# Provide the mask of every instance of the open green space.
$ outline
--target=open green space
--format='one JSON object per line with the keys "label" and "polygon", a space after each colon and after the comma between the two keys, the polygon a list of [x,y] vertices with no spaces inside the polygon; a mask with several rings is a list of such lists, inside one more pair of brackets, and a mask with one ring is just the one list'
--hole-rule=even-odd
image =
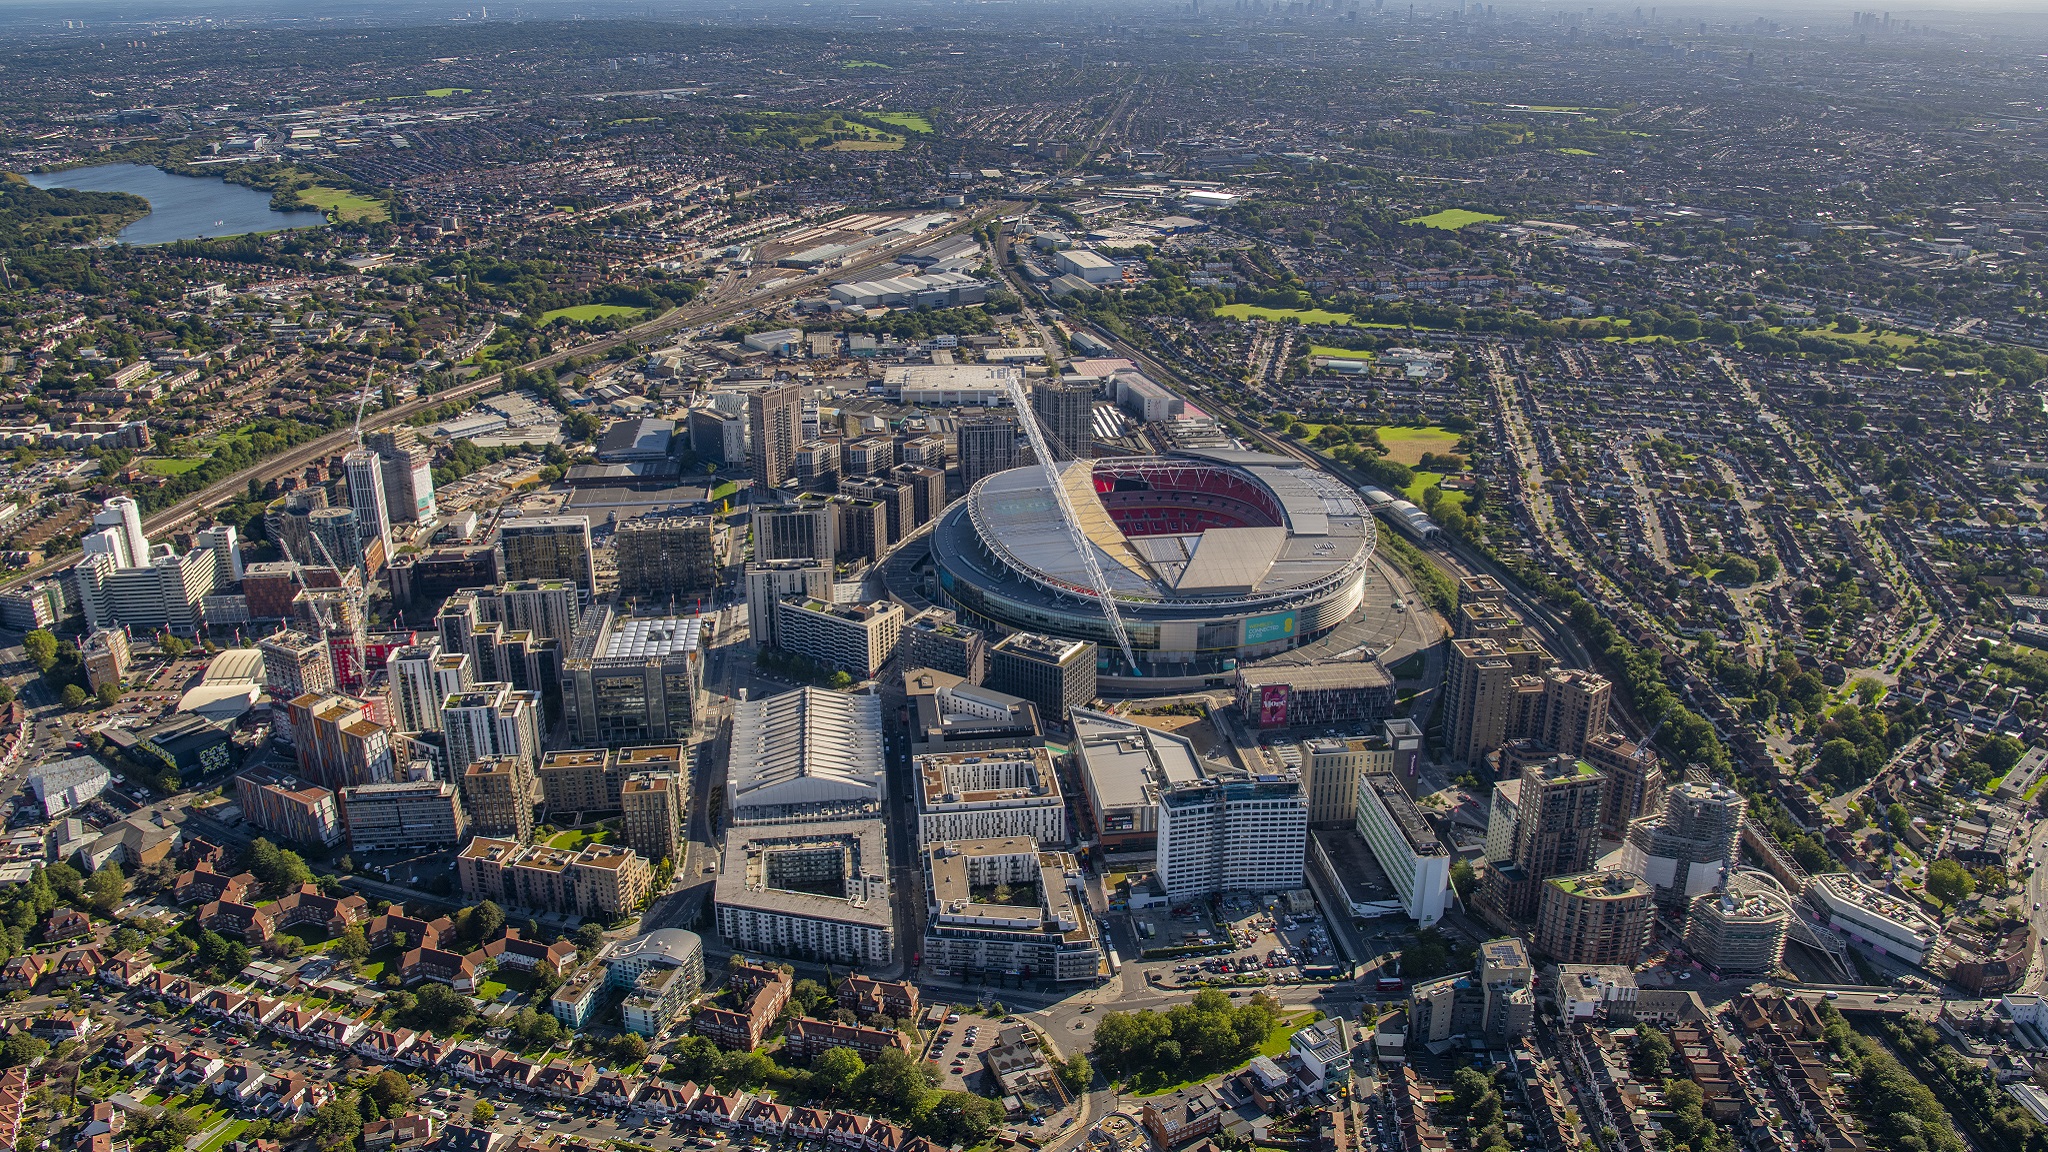
{"label": "open green space", "polygon": [[820,150],[835,151],[890,151],[901,150],[904,146],[904,141],[900,139],[865,139],[861,140],[839,140],[826,145]]}
{"label": "open green space", "polygon": [[1408,225],[1417,225],[1438,230],[1455,231],[1474,224],[1498,222],[1504,220],[1503,216],[1464,209],[1445,209],[1430,215],[1407,219],[1401,222]]}
{"label": "open green space", "polygon": [[1386,457],[1394,462],[1414,467],[1420,463],[1425,454],[1446,454],[1454,451],[1460,439],[1459,434],[1436,426],[1408,426],[1387,425],[1375,427],[1374,431],[1387,451]]}
{"label": "open green space", "polygon": [[435,98],[440,98],[462,94],[470,94],[473,90],[469,88],[447,87],[442,87],[423,91],[422,95]]}
{"label": "open green space", "polygon": [[1577,156],[1586,156],[1588,157],[1598,155],[1595,153],[1586,149],[1569,147],[1557,149],[1561,154]]}
{"label": "open green space", "polygon": [[[1414,480],[1403,492],[1404,497],[1417,505],[1426,508],[1424,494],[1429,488],[1439,487],[1444,474],[1433,472],[1414,470]],[[1468,497],[1464,491],[1442,490],[1438,508],[1462,508]]]}
{"label": "open green space", "polygon": [[601,844],[610,839],[612,834],[609,830],[600,830],[593,833],[582,829],[572,829],[557,833],[548,840],[548,845],[554,848],[573,851],[592,844]]}
{"label": "open green space", "polygon": [[497,980],[486,980],[478,987],[476,995],[488,1003],[493,1001],[507,990],[507,985]]}
{"label": "open green space", "polygon": [[320,185],[298,190],[297,196],[299,203],[328,213],[338,222],[383,222],[389,220],[389,209],[385,203],[347,190]]}
{"label": "open green space", "polygon": [[246,1120],[235,1120],[228,1123],[217,1132],[199,1145],[197,1152],[215,1152],[231,1141],[236,1140],[251,1122]]}
{"label": "open green space", "polygon": [[565,319],[574,322],[587,322],[599,319],[622,318],[635,318],[644,313],[645,309],[636,307],[604,304],[584,304],[550,310],[541,315],[539,322],[544,326],[560,319]]}
{"label": "open green space", "polygon": [[153,475],[164,476],[176,476],[197,468],[205,463],[205,457],[191,458],[149,458],[139,461],[143,469]]}
{"label": "open green space", "polygon": [[1309,353],[1313,357],[1325,357],[1339,359],[1371,360],[1376,358],[1376,352],[1368,350],[1354,350],[1334,346],[1311,344]]}
{"label": "open green space", "polygon": [[1427,662],[1423,653],[1417,651],[1387,670],[1397,681],[1419,679],[1426,670]]}
{"label": "open green space", "polygon": [[856,60],[842,62],[842,68],[849,69],[871,68],[888,70],[892,67],[884,63],[867,60]]}
{"label": "open green space", "polygon": [[898,112],[870,114],[870,118],[919,134],[930,134],[935,130],[928,119],[919,114]]}

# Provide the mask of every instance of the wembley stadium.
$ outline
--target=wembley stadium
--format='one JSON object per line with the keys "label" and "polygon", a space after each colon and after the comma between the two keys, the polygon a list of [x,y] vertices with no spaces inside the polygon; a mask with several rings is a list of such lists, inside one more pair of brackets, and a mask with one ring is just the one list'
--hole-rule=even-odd
{"label": "wembley stadium", "polygon": [[1311,642],[1337,626],[1359,608],[1376,537],[1373,517],[1356,493],[1325,473],[1284,457],[1240,450],[1190,450],[1164,456],[1097,459],[1060,464],[1059,473],[1085,539],[1107,581],[1140,666],[1129,669],[1101,607],[1090,575],[1042,467],[1032,466],[989,475],[944,513],[931,539],[942,594],[965,622],[1095,641],[1101,654],[1101,683],[1105,691],[1161,691],[1219,682],[1241,662],[1262,658]]}

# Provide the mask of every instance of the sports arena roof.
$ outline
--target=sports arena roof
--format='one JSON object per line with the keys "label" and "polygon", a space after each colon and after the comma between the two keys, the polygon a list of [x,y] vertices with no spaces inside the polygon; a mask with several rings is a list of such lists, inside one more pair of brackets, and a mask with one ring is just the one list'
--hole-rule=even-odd
{"label": "sports arena roof", "polygon": [[[1127,599],[1170,601],[1272,594],[1315,583],[1357,565],[1370,550],[1373,536],[1368,513],[1354,492],[1324,474],[1281,457],[1234,450],[1193,450],[1166,457],[1076,461],[1063,466],[1059,476],[1082,532],[1114,594]],[[1018,571],[1039,574],[1084,595],[1092,595],[1091,578],[1041,468],[1033,465],[988,477],[967,499],[979,535]],[[1231,476],[1241,492],[1263,491],[1279,511],[1280,524],[1214,525],[1128,537],[1097,490],[1106,484],[1126,504],[1149,483],[1161,490],[1203,496],[1201,474],[1208,469]],[[1220,495],[1211,504],[1235,499]]]}

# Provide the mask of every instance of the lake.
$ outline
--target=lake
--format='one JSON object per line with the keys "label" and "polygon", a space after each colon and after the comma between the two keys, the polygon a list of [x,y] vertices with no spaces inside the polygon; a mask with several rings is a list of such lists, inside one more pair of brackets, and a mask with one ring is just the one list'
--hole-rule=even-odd
{"label": "lake", "polygon": [[41,174],[27,174],[27,180],[36,187],[131,193],[145,199],[152,205],[150,214],[122,229],[115,239],[133,245],[149,245],[325,225],[325,214],[315,210],[275,211],[269,207],[270,193],[215,178],[172,174],[152,166],[120,163]]}

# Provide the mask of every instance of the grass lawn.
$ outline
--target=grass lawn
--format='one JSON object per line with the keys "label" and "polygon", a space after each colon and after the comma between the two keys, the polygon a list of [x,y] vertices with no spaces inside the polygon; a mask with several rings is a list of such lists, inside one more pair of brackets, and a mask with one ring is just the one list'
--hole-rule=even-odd
{"label": "grass lawn", "polygon": [[444,87],[426,90],[422,94],[428,97],[441,98],[461,94],[470,94],[473,90],[469,88]]}
{"label": "grass lawn", "polygon": [[[1423,494],[1427,489],[1438,486],[1443,478],[1443,474],[1418,470],[1414,472],[1415,480],[1403,493],[1406,498],[1418,506],[1427,509]],[[1444,490],[1441,494],[1438,509],[1450,507],[1462,508],[1467,499],[1466,492]]]}
{"label": "grass lawn", "polygon": [[562,318],[575,322],[584,322],[604,318],[634,318],[644,313],[645,309],[636,307],[602,304],[586,304],[551,310],[543,313],[538,321],[544,326]]}
{"label": "grass lawn", "polygon": [[819,150],[834,151],[885,151],[902,150],[905,141],[898,139],[892,140],[844,140],[831,143]]}
{"label": "grass lawn", "polygon": [[1558,150],[1561,154],[1577,156],[1594,156],[1598,154],[1588,150],[1579,148],[1563,148]]}
{"label": "grass lawn", "polygon": [[487,980],[477,990],[476,995],[488,1003],[493,1001],[507,990],[507,984],[494,980]]}
{"label": "grass lawn", "polygon": [[176,476],[195,469],[205,463],[205,457],[196,458],[151,458],[141,461],[142,467],[152,475],[167,476]]}
{"label": "grass lawn", "polygon": [[1320,1020],[1324,1014],[1319,1011],[1310,1011],[1285,1021],[1278,1027],[1273,1030],[1259,1048],[1259,1053],[1270,1058],[1276,1058],[1287,1051],[1292,1035],[1303,1027]]}
{"label": "grass lawn", "polygon": [[298,191],[298,203],[326,211],[339,222],[384,222],[389,220],[389,208],[384,202],[359,195],[342,189],[317,185]]}
{"label": "grass lawn", "polygon": [[1426,669],[1426,661],[1422,652],[1416,652],[1387,670],[1398,680],[1410,680],[1419,678]]}
{"label": "grass lawn", "polygon": [[203,1142],[196,1152],[215,1152],[229,1142],[238,1138],[243,1131],[248,1127],[250,1122],[245,1120],[237,1120],[230,1123],[214,1136]]}
{"label": "grass lawn", "polygon": [[574,851],[588,844],[599,844],[611,839],[611,831],[601,830],[595,833],[574,829],[558,833],[548,840],[548,846],[559,849]]}
{"label": "grass lawn", "polygon": [[1375,429],[1380,441],[1387,449],[1387,459],[1411,467],[1417,466],[1426,453],[1443,454],[1453,452],[1460,438],[1459,434],[1437,427],[1380,426]]}
{"label": "grass lawn", "polygon": [[879,62],[864,60],[842,62],[842,68],[847,69],[875,68],[889,70],[892,66]]}
{"label": "grass lawn", "polygon": [[1229,304],[1216,309],[1214,316],[1229,319],[1263,319],[1281,321],[1291,320],[1305,324],[1341,325],[1359,328],[1405,330],[1406,325],[1358,320],[1350,314],[1317,309],[1278,309],[1246,304]]}
{"label": "grass lawn", "polygon": [[1376,352],[1367,350],[1355,350],[1332,346],[1310,344],[1310,355],[1314,357],[1326,357],[1340,359],[1372,360],[1376,358]]}
{"label": "grass lawn", "polygon": [[1446,209],[1430,215],[1403,220],[1403,224],[1416,225],[1439,230],[1456,231],[1472,224],[1504,221],[1504,216],[1463,209]]}
{"label": "grass lawn", "polygon": [[870,114],[870,118],[919,134],[931,134],[934,130],[928,119],[918,114],[901,112]]}

